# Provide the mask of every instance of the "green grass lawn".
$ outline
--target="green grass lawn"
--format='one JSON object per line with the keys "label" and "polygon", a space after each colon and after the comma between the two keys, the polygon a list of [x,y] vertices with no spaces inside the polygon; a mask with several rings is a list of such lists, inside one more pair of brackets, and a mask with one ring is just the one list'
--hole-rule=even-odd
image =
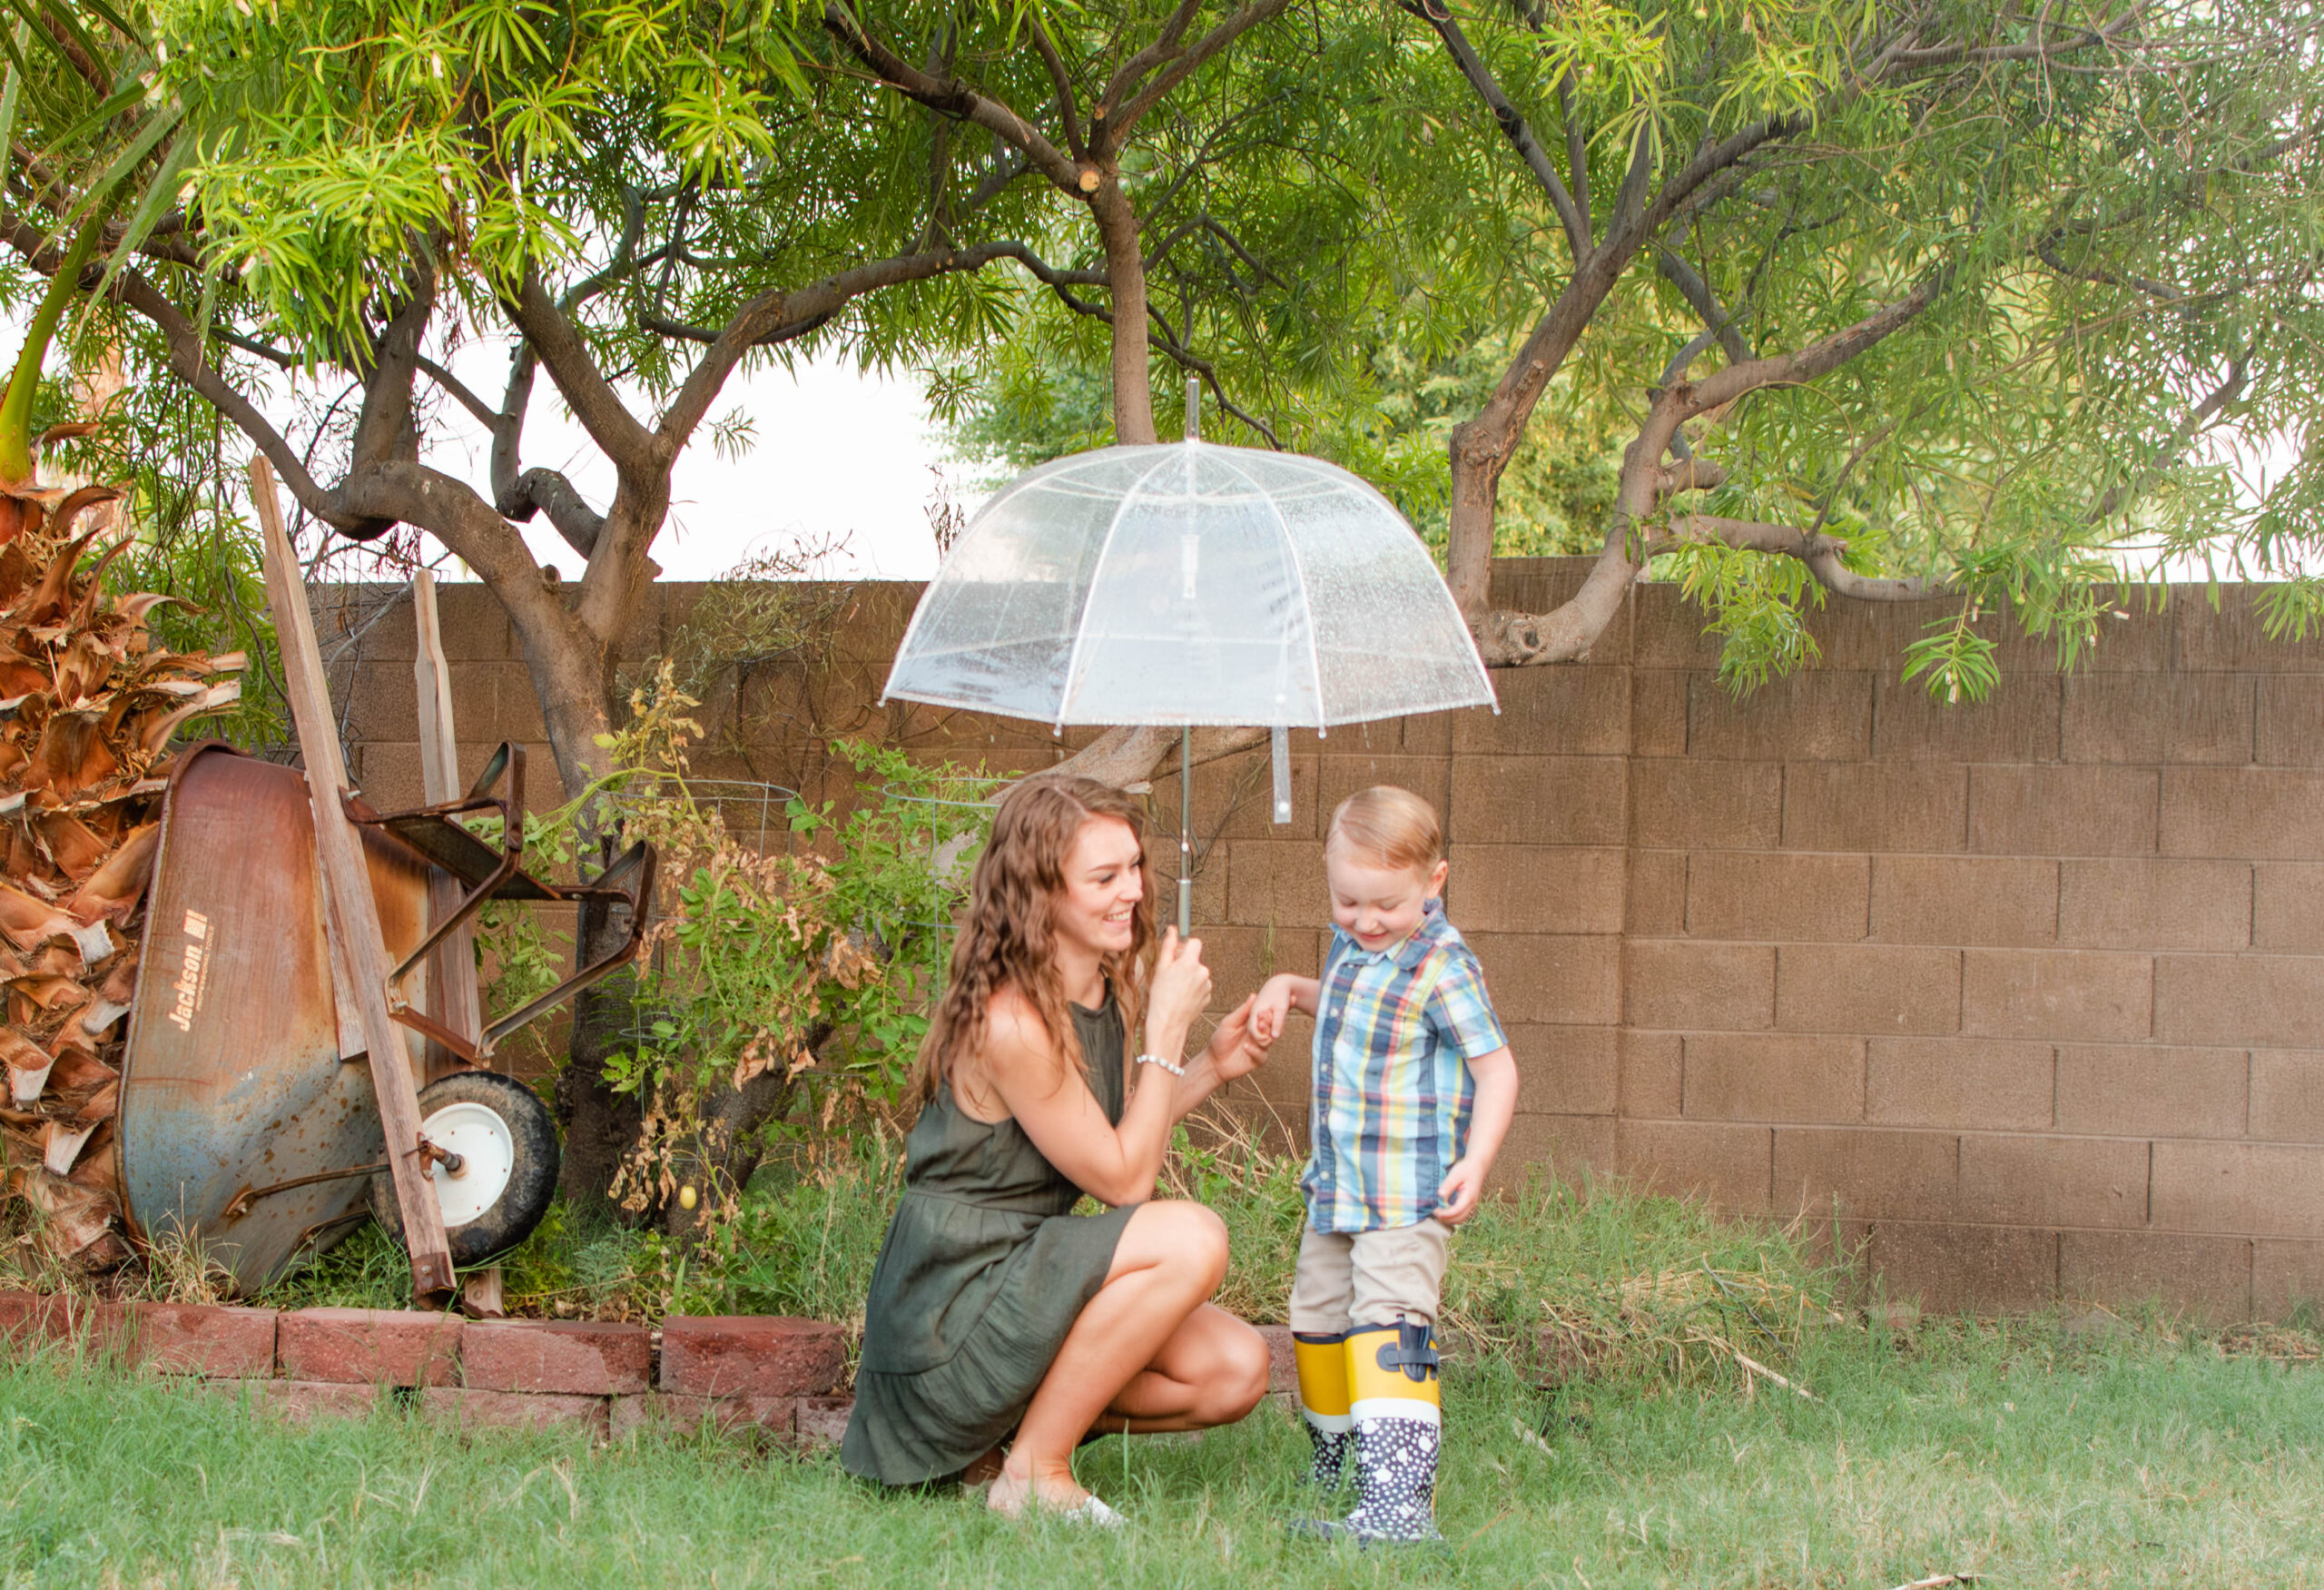
{"label": "green grass lawn", "polygon": [[1440,1514],[1444,1550],[1362,1555],[1285,1539],[1305,1439],[1277,1407],[1198,1441],[1106,1439],[1083,1450],[1081,1476],[1130,1518],[1115,1536],[992,1520],[971,1496],[876,1495],[843,1476],[832,1458],[701,1436],[596,1450],[578,1438],[459,1433],[399,1411],[290,1430],[214,1391],[122,1378],[54,1356],[0,1368],[0,1568],[10,1585],[944,1585],[1172,1586],[1475,1585],[1890,1586],[1943,1571],[1975,1571],[1990,1585],[2314,1585],[2324,1575],[2324,1388],[2315,1370],[2223,1350],[2216,1338],[2150,1330],[2083,1340],[2044,1322],[1997,1327],[1926,1323],[1903,1344],[1877,1329],[1836,1328],[1810,1336],[1790,1365],[1822,1400],[1637,1375],[1545,1393],[1496,1358],[1455,1368],[1448,1387],[1449,1454]]}

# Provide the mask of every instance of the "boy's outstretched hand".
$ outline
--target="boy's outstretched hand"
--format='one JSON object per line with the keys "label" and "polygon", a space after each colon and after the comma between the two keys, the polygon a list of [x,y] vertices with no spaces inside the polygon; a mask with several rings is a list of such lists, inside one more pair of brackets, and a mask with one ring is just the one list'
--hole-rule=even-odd
{"label": "boy's outstretched hand", "polygon": [[1253,1017],[1258,996],[1253,994],[1220,1022],[1213,1034],[1208,1048],[1208,1058],[1220,1083],[1231,1081],[1254,1071],[1265,1059],[1273,1040],[1258,1037]]}
{"label": "boy's outstretched hand", "polygon": [[1472,1155],[1457,1160],[1450,1169],[1439,1192],[1440,1205],[1433,1218],[1445,1226],[1457,1226],[1473,1215],[1479,1206],[1491,1163]]}

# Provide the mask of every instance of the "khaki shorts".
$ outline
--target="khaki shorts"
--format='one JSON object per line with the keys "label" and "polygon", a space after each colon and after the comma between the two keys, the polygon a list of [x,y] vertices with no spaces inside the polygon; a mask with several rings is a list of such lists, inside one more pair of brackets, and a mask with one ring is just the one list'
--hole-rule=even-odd
{"label": "khaki shorts", "polygon": [[1289,1325],[1295,1333],[1335,1334],[1355,1326],[1392,1324],[1401,1320],[1434,1324],[1448,1262],[1449,1229],[1432,1218],[1411,1226],[1351,1234],[1321,1233],[1310,1227],[1304,1230],[1289,1307]]}

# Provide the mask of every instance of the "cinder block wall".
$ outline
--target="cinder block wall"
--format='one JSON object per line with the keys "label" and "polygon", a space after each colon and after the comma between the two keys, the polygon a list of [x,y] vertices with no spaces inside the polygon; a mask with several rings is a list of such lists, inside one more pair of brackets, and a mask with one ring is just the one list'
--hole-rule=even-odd
{"label": "cinder block wall", "polygon": [[[1645,587],[1584,665],[1497,673],[1502,712],[1434,716],[1295,737],[1295,821],[1270,825],[1263,757],[1198,770],[1196,912],[1224,1002],[1274,969],[1314,970],[1322,943],[1321,827],[1337,799],[1374,781],[1404,784],[1440,804],[1452,850],[1450,911],[1481,953],[1525,1076],[1504,1175],[1543,1162],[1699,1191],[1734,1211],[1838,1224],[1897,1291],[1945,1309],[2158,1299],[2219,1317],[2278,1316],[2324,1286],[2324,645],[2267,641],[2244,587],[2178,597],[2158,611],[2133,592],[2093,658],[2065,676],[2040,643],[2004,643],[2004,682],[1990,704],[1943,709],[1898,678],[1902,651],[1935,610],[1832,607],[1816,619],[1820,665],[1738,702],[1716,679],[1717,645],[1669,587]],[[825,659],[764,666],[714,699],[704,769],[845,798],[826,741],[849,731],[1013,771],[1049,765],[1078,738],[875,699],[916,587],[858,586]],[[409,610],[381,614],[339,665],[356,774],[380,802],[416,799]],[[462,742],[539,738],[539,715],[504,622],[478,588],[444,591]],[[1496,568],[1498,604],[1546,608],[1579,583],[1582,564],[1512,559]],[[1291,1054],[1257,1091],[1295,1136],[1305,1133],[1305,1062]],[[637,632],[636,659],[667,646],[699,588],[670,587]],[[375,613],[377,594],[348,591],[325,614]],[[1176,829],[1176,780],[1154,792],[1157,819]]]}

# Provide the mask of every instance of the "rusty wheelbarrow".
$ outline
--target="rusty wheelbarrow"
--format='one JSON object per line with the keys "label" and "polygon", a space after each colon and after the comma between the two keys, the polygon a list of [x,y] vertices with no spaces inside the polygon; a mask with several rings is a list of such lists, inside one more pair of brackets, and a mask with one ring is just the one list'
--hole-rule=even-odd
{"label": "rusty wheelbarrow", "polygon": [[[123,1058],[115,1135],[123,1216],[133,1236],[192,1239],[246,1292],[274,1279],[303,1248],[323,1244],[372,1210],[406,1242],[418,1301],[448,1298],[458,1265],[479,1263],[524,1238],[544,1214],[557,1181],[556,1132],[546,1109],[524,1084],[485,1068],[497,1042],[630,959],[651,914],[655,854],[639,844],[584,885],[553,886],[523,870],[524,755],[504,743],[464,795],[455,795],[449,695],[429,578],[415,579],[424,783],[434,804],[381,815],[350,789],[305,590],[263,459],[251,460],[251,480],[285,687],[305,772],[203,745],[179,757],[166,787]],[[490,900],[580,904],[627,914],[627,940],[539,998],[487,1026],[477,1004],[468,933],[476,913]],[[490,1272],[468,1306],[497,1311],[497,1274]],[[498,818],[490,842],[461,819]]]}
{"label": "rusty wheelbarrow", "polygon": [[[343,978],[335,978],[310,791],[305,775],[209,742],[182,755],[169,782],[148,901],[146,934],[125,1048],[118,1132],[123,1215],[141,1239],[173,1233],[196,1239],[244,1292],[266,1285],[304,1248],[323,1244],[371,1212],[400,1232],[368,1046]],[[628,961],[650,912],[655,855],[639,844],[589,885],[558,887],[522,869],[524,754],[504,743],[464,800],[381,815],[351,795],[343,803],[359,833],[394,987],[401,986],[489,900],[596,904],[627,913],[628,941],[470,1040],[409,1002],[393,1012],[417,1075],[424,1039],[480,1063],[499,1041]],[[544,1214],[558,1178],[556,1135],[547,1109],[525,1084],[478,1066],[442,1076],[418,1092],[423,1154],[456,1265],[477,1264],[523,1239]],[[430,923],[430,881],[439,874],[457,881],[458,907]],[[503,843],[491,844],[456,819],[481,813],[498,816]]]}

